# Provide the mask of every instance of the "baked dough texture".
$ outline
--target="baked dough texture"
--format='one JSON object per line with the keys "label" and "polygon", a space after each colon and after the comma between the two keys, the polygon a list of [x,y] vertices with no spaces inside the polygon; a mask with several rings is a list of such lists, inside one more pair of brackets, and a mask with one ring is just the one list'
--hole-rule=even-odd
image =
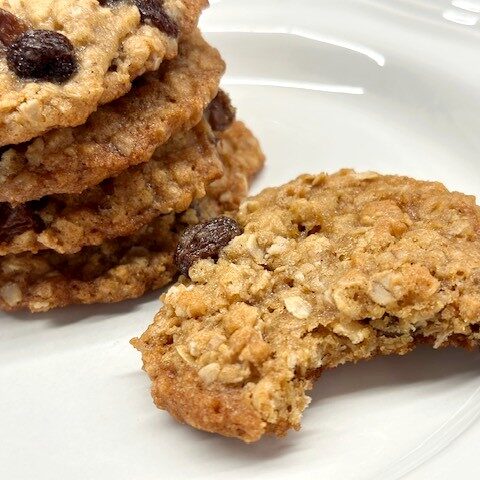
{"label": "baked dough texture", "polygon": [[197,30],[191,35],[180,42],[179,53],[175,59],[164,63],[158,71],[147,74],[138,79],[133,89],[125,96],[100,108],[90,116],[85,124],[72,128],[63,128],[52,131],[28,143],[7,148],[2,153],[0,164],[0,202],[22,203],[52,194],[65,193],[79,193],[109,177],[117,175],[127,168],[148,161],[156,149],[177,132],[189,130],[200,121],[206,107],[217,94],[220,80],[226,67],[217,50],[207,44]]}
{"label": "baked dough texture", "polygon": [[[206,186],[222,175],[223,169],[216,143],[216,138],[206,121],[202,121],[190,131],[178,133],[165,144],[158,148],[151,159],[146,163],[129,168],[116,177],[109,178],[79,194],[69,194],[46,196],[38,202],[29,202],[26,209],[40,221],[41,228],[32,227],[13,236],[9,235],[0,245],[0,255],[4,255],[29,251],[33,253],[46,249],[52,249],[60,253],[76,253],[84,246],[100,244],[106,240],[132,234],[160,215],[184,211],[189,207],[193,200],[205,196]],[[16,208],[24,209],[25,205]]]}
{"label": "baked dough texture", "polygon": [[65,82],[57,83],[20,77],[9,67],[6,56],[2,50],[0,57],[0,146],[25,142],[56,128],[81,125],[99,106],[120,97],[129,91],[134,79],[146,72],[157,70],[164,59],[168,61],[177,55],[179,39],[193,32],[203,8],[208,4],[207,0],[159,0],[158,7],[177,25],[178,35],[172,36],[162,31],[150,22],[143,22],[138,8],[131,2],[125,1],[100,4],[99,0],[0,0],[0,8],[14,15],[29,30],[46,30],[56,32],[66,37],[73,46],[78,67],[75,74]]}
{"label": "baked dough texture", "polygon": [[284,435],[290,429],[299,429],[302,415],[310,400],[306,393],[323,370],[381,355],[406,354],[419,344],[429,343],[435,348],[450,346],[478,348],[480,338],[480,210],[473,197],[449,191],[439,183],[419,181],[409,178],[343,170],[335,174],[305,175],[281,187],[270,188],[242,203],[236,219],[243,232],[225,247],[217,260],[203,259],[191,266],[188,278],[182,277],[163,297],[164,305],[147,331],[132,343],[142,352],[144,368],[152,380],[152,395],[157,406],[168,411],[179,420],[201,429],[252,442],[267,434]]}
{"label": "baked dough texture", "polygon": [[243,123],[235,122],[230,128],[219,134],[219,142],[216,148],[223,165],[223,175],[207,186],[204,197],[196,200],[184,213],[160,215],[132,235],[105,241],[99,245],[86,247],[74,254],[61,254],[48,250],[35,254],[27,253],[16,255],[8,255],[0,258],[0,309],[8,311],[23,309],[38,312],[73,304],[110,303],[138,297],[149,291],[163,287],[173,279],[177,271],[173,259],[178,236],[186,227],[236,208],[246,196],[250,180],[263,166],[264,156],[257,140]]}

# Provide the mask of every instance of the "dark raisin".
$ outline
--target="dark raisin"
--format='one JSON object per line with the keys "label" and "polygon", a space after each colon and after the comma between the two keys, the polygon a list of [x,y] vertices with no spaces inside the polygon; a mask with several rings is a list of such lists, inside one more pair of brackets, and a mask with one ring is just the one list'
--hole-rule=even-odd
{"label": "dark raisin", "polygon": [[7,60],[10,68],[20,77],[55,82],[59,83],[68,80],[77,70],[77,62],[75,57],[74,48],[70,41],[63,35],[57,32],[45,30],[30,30],[20,35],[8,48],[7,53]]}
{"label": "dark raisin", "polygon": [[33,230],[38,233],[43,227],[43,223],[39,217],[26,205],[20,205],[16,207],[11,207],[9,204],[3,203],[0,206],[0,242],[5,243],[11,241],[14,237],[23,233],[29,230]]}
{"label": "dark raisin", "polygon": [[[163,7],[163,0],[130,0],[139,10],[141,17],[141,21],[144,23],[150,23],[161,31],[171,37],[176,38],[179,36],[179,28],[175,21],[168,16]],[[99,0],[99,5],[110,7],[121,1],[119,0]]]}
{"label": "dark raisin", "polygon": [[223,91],[219,90],[218,94],[212,101],[206,109],[205,114],[207,120],[214,131],[224,131],[232,124],[235,119],[236,112],[231,103],[229,96]]}
{"label": "dark raisin", "polygon": [[179,37],[179,30],[175,21],[168,16],[163,7],[163,0],[133,0],[134,5],[136,5],[140,12],[142,22],[146,23],[150,22],[154,26],[169,36],[175,38]]}
{"label": "dark raisin", "polygon": [[102,181],[99,185],[105,195],[113,195],[115,191],[115,186],[114,179],[111,177]]}
{"label": "dark raisin", "polygon": [[46,196],[40,198],[36,200],[29,201],[27,205],[30,211],[37,212],[46,208],[53,202],[55,201],[55,197],[51,196],[50,197]]}
{"label": "dark raisin", "polygon": [[112,6],[117,3],[119,3],[120,0],[99,0],[99,4],[102,6]]}
{"label": "dark raisin", "polygon": [[25,22],[16,16],[9,12],[3,9],[0,9],[0,40],[5,46],[9,45],[20,35],[25,32],[28,28]]}
{"label": "dark raisin", "polygon": [[187,228],[181,236],[175,252],[175,263],[179,270],[184,275],[188,275],[188,271],[192,264],[201,259],[212,258],[217,259],[222,248],[226,246],[231,240],[243,232],[236,221],[229,217],[221,216]]}

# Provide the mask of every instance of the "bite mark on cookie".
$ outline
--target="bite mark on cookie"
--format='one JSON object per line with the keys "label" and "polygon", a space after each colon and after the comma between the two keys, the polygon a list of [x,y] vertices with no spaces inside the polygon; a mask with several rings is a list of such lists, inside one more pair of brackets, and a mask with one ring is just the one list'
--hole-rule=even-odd
{"label": "bite mark on cookie", "polygon": [[[149,328],[134,344],[142,353],[144,368],[153,381],[152,393],[156,404],[172,412],[177,418],[198,428],[240,438],[247,442],[257,440],[264,434],[284,435],[288,430],[300,428],[302,414],[310,401],[307,393],[321,372],[345,363],[368,359],[378,355],[404,355],[422,343],[435,347],[458,346],[472,349],[480,346],[480,210],[473,197],[449,191],[439,183],[419,181],[409,178],[343,170],[335,174],[305,175],[281,187],[267,189],[242,204],[235,218],[243,232],[221,249],[217,260],[199,258],[189,267],[189,279],[184,277],[162,297],[164,305]],[[238,409],[255,413],[243,422],[215,413]],[[217,408],[208,408],[213,397]]]}

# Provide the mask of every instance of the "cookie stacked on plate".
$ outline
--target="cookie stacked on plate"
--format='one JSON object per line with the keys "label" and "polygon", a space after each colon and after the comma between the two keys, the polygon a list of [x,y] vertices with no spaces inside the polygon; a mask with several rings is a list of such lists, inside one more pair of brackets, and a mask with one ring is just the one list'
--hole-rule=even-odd
{"label": "cookie stacked on plate", "polygon": [[207,44],[195,26],[206,0],[51,0],[16,3],[0,0],[0,153],[0,309],[9,310],[25,308],[38,312],[74,303],[114,302],[135,297],[168,283],[176,273],[173,256],[179,233],[187,226],[235,208],[248,191],[248,180],[262,167],[264,158],[255,137],[236,117],[227,94],[218,89],[225,66],[217,50]]}

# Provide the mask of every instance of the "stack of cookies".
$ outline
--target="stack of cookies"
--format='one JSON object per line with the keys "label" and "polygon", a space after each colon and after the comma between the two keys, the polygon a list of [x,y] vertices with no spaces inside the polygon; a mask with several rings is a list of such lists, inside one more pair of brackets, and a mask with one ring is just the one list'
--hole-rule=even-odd
{"label": "stack of cookies", "polygon": [[225,65],[216,49],[207,44],[195,26],[207,0],[44,0],[40,2],[15,2],[0,0],[0,156],[0,309],[7,310],[26,308],[36,312],[75,303],[113,302],[138,297],[171,281],[177,272],[173,259],[178,237],[186,227],[235,208],[247,194],[249,180],[263,165],[264,158],[255,137],[236,117],[227,94],[218,89]]}

